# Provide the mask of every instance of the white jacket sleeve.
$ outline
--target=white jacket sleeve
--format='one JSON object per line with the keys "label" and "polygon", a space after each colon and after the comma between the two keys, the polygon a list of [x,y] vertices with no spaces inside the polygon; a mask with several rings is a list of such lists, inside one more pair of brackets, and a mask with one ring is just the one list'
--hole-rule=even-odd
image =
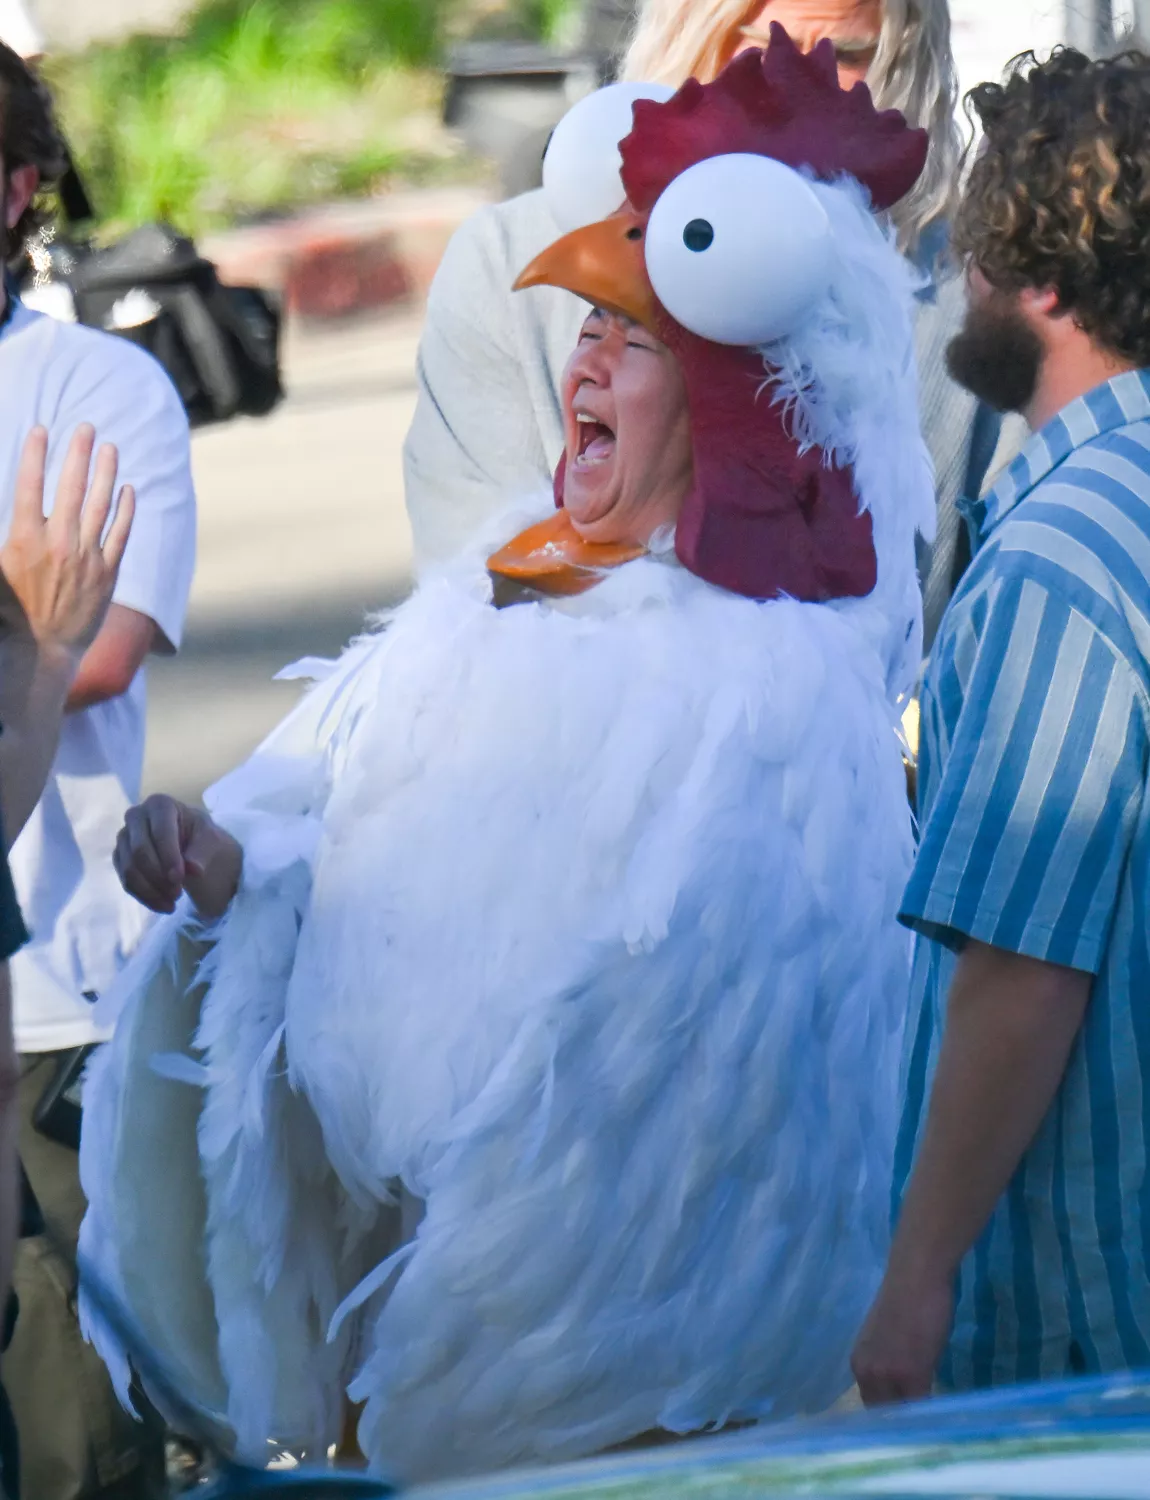
{"label": "white jacket sleeve", "polygon": [[[262,1462],[268,1440],[320,1449],[339,1435],[348,1339],[326,1343],[326,1326],[337,1305],[364,1272],[354,1246],[375,1224],[343,1208],[312,1109],[290,1086],[283,1054],[284,1003],[311,886],[311,868],[327,799],[329,751],[341,719],[371,687],[371,641],[354,646],[246,763],[207,794],[214,815],[241,840],[245,855],[242,885],[224,918],[205,928],[185,900],[175,914],[156,923],[103,1005],[117,1019],[113,1039],[95,1058],[86,1082],[81,1174],[90,1205],[81,1231],[81,1254],[188,1399],[227,1421],[243,1454]],[[125,1352],[91,1300],[81,1298],[82,1318],[126,1402],[130,1377]]]}
{"label": "white jacket sleeve", "polygon": [[547,488],[564,442],[558,383],[586,308],[568,293],[546,287],[513,293],[514,278],[559,232],[535,193],[481,210],[456,231],[431,287],[417,365],[418,403],[404,451],[406,500],[418,564],[447,561],[458,555],[483,527],[513,501]]}

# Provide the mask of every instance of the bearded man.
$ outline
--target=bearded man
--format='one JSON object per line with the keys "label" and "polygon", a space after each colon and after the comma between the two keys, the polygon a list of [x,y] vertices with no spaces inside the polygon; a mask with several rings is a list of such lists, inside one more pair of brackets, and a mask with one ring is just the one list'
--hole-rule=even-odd
{"label": "bearded man", "polygon": [[[222,1413],[246,1453],[265,1457],[269,1437],[322,1452],[339,1434],[344,1401],[365,1403],[357,1436],[373,1467],[408,1480],[584,1454],[657,1431],[680,1433],[830,1404],[850,1381],[845,1359],[883,1256],[908,958],[893,912],[910,860],[910,814],[894,724],[920,656],[915,537],[934,509],[912,371],[911,276],[878,217],[914,185],[926,154],[926,135],[839,85],[830,45],[804,56],[777,27],[768,50],[744,53],[715,81],[654,102],[607,90],[582,102],[551,150],[600,143],[570,166],[560,219],[601,195],[606,215],[584,218],[521,273],[518,285],[563,287],[592,303],[562,381],[565,446],[544,520],[496,523],[500,547],[427,575],[387,628],[356,645],[254,758],[211,796],[212,817],[159,797],[130,813],[116,853],[124,884],[163,918],[123,984],[116,1036],[89,1078],[81,1159],[91,1203],[83,1247],[198,1402]],[[125,1386],[122,1353],[94,1326]]]}
{"label": "bearded man", "polygon": [[1150,871],[1150,261],[1150,60],[1134,52],[1097,63],[1067,49],[1042,66],[1025,61],[1003,86],[983,84],[971,96],[986,133],[958,220],[958,243],[968,256],[972,311],[950,354],[953,373],[988,402],[1025,414],[1034,436],[971,517],[978,550],[942,623],[925,681],[919,782],[922,842],[901,918],[918,933],[904,1113],[896,1164],[899,1222],[884,1284],[854,1357],[862,1396],[871,1402],[927,1395],[934,1380],[959,1388],[1150,1365],[1150,1277],[1144,1232],[1150,1217],[1150,1039],[1146,1028]]}

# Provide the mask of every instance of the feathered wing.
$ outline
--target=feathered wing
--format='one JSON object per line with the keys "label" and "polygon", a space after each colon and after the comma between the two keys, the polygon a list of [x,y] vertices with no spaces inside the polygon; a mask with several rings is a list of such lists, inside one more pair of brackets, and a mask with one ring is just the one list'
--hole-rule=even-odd
{"label": "feathered wing", "polygon": [[883,1264],[908,947],[893,918],[911,855],[910,820],[881,659],[848,620],[818,606],[740,600],[656,562],[632,565],[567,611],[524,606],[496,614],[448,585],[425,588],[390,632],[377,707],[360,718],[329,805],[286,1009],[288,1065],[321,1120],[327,1151],[350,1192],[366,1203],[399,1180],[427,1206],[413,1244],[360,1290],[364,1363],[350,1394],[368,1404],[359,1435],[374,1464],[409,1479],[592,1451],[655,1426],[687,1431],[716,1421],[825,1406],[848,1385],[847,1353]]}
{"label": "feathered wing", "polygon": [[804,445],[820,446],[839,463],[851,465],[861,505],[871,513],[878,564],[877,589],[865,599],[835,601],[828,607],[852,617],[857,629],[868,632],[886,661],[888,687],[894,697],[912,691],[921,670],[921,603],[914,538],[934,539],[935,499],[931,462],[921,431],[912,319],[914,284],[920,277],[895,248],[892,230],[874,218],[864,191],[850,178],[812,185],[833,225],[837,259],[831,287],[813,316],[788,339],[761,350],[776,400],[786,408],[795,437]]}
{"label": "feathered wing", "polygon": [[[81,1266],[98,1274],[101,1294],[114,1297],[161,1360],[179,1370],[185,1399],[209,1411],[223,1411],[227,1394],[212,1334],[214,1309],[206,1279],[203,1229],[206,1207],[196,1150],[196,1125],[200,1102],[193,1089],[174,1085],[148,1066],[148,1058],[184,1051],[194,1033],[200,995],[194,976],[202,952],[186,915],[155,925],[116,984],[118,992],[128,997],[112,1040],[94,1054],[85,1079],[80,1171],[88,1206],[79,1237]],[[130,1406],[131,1369],[118,1335],[103,1318],[101,1299],[91,1300],[82,1274],[79,1304],[82,1326],[106,1362],[121,1401]]]}
{"label": "feathered wing", "polygon": [[[368,1225],[349,1208],[323,1153],[319,1129],[308,1105],[288,1087],[282,1047],[284,1003],[328,786],[328,740],[362,693],[371,693],[371,642],[356,644],[244,765],[207,794],[216,818],[239,837],[245,849],[243,886],[225,919],[205,928],[185,901],[174,916],[158,921],[101,1006],[116,1027],[112,1042],[95,1057],[86,1081],[81,1170],[89,1207],[81,1232],[81,1254],[191,1400],[231,1424],[240,1451],[262,1461],[269,1439],[320,1447],[338,1436],[347,1342],[329,1347],[325,1334],[332,1310],[363,1269],[352,1248],[361,1234],[369,1254],[386,1242],[377,1209]],[[127,1355],[92,1299],[81,1293],[84,1327],[108,1364],[125,1404],[131,1379]]]}
{"label": "feathered wing", "polygon": [[[204,1406],[226,1411],[242,1449],[255,1455],[266,1437],[313,1445],[331,1439],[344,1385],[368,1404],[360,1436],[375,1465],[414,1477],[590,1451],[656,1425],[674,1429],[825,1404],[846,1384],[846,1353],[882,1265],[907,949],[892,920],[910,856],[909,821],[882,660],[850,619],[816,606],[739,600],[656,561],[632,564],[568,607],[491,611],[472,582],[430,583],[310,697],[290,724],[216,793],[216,813],[245,843],[245,888],[197,971],[186,914],[159,925],[125,984],[122,1023],[94,1078],[85,1142],[89,1248]],[[426,1205],[416,1236],[393,1257],[397,1191]],[[131,1236],[116,1215],[131,1195],[165,1209]],[[327,1316],[372,1266],[339,1333],[325,1346]]]}

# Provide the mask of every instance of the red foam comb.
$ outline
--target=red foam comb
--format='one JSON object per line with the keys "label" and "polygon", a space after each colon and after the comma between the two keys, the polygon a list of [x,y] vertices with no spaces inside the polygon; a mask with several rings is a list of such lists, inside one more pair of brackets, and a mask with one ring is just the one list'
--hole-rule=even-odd
{"label": "red foam comb", "polygon": [[699,161],[732,152],[766,155],[794,168],[806,168],[825,181],[847,174],[868,189],[874,207],[886,210],[906,194],[918,179],[927,158],[928,133],[910,127],[899,111],[876,111],[868,87],[860,82],[847,92],[839,87],[833,44],[826,39],[804,56],[779,23],[770,24],[770,47],[741,53],[707,86],[690,79],[667,103],[641,100],[634,105],[634,129],[621,145],[623,182],[630,202],[639,212],[649,212],[670,182]]}

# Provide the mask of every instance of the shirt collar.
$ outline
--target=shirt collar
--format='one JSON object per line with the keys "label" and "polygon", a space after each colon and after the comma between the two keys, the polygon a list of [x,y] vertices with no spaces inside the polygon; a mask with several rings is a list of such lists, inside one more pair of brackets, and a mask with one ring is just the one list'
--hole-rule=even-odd
{"label": "shirt collar", "polygon": [[1098,437],[1137,420],[1150,418],[1150,368],[1125,372],[1100,385],[1068,405],[1033,435],[983,498],[959,500],[959,507],[972,524],[975,546],[979,545],[1026,496],[1074,451]]}

